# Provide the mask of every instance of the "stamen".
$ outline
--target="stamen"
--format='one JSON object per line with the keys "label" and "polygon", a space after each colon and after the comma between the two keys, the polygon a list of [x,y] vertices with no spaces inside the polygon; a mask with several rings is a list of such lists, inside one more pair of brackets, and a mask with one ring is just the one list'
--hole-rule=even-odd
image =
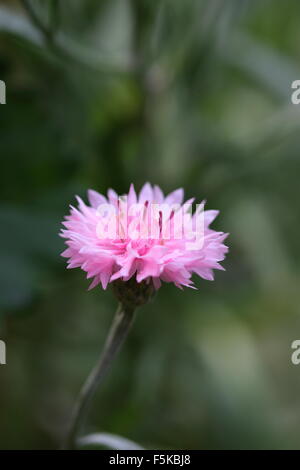
{"label": "stamen", "polygon": [[160,238],[162,234],[162,218],[163,216],[162,211],[159,211],[159,224]]}

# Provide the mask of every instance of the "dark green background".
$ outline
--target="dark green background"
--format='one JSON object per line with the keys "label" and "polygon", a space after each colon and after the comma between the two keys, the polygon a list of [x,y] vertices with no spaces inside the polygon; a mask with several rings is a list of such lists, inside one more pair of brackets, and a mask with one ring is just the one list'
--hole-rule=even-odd
{"label": "dark green background", "polygon": [[117,304],[110,290],[86,292],[89,284],[81,270],[67,271],[60,255],[64,242],[57,236],[61,222],[76,194],[86,198],[86,189],[127,191],[132,181],[138,190],[146,180],[160,185],[165,192],[184,186],[187,198],[207,199],[207,208],[222,210],[213,227],[230,233],[226,272],[216,272],[215,283],[196,279],[197,291],[164,285],[153,302],[140,310],[136,323],[102,390],[97,394],[86,431],[106,431],[126,436],[149,448],[221,449],[234,448],[300,448],[300,366],[291,365],[291,341],[300,338],[299,250],[300,107],[291,104],[291,82],[300,78],[300,3],[296,0],[131,0],[31,1],[35,13],[47,29],[43,35],[18,1],[0,1],[0,78],[7,84],[7,104],[0,109],[0,338],[7,343],[7,365],[0,365],[0,448],[58,448],[64,433],[72,405],[82,383],[98,356]]}

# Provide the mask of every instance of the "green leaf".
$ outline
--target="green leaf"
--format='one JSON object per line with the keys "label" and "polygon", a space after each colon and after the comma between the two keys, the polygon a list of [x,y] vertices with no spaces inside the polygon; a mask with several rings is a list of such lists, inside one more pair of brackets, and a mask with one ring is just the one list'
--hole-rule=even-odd
{"label": "green leaf", "polygon": [[104,433],[94,433],[83,437],[78,440],[78,447],[83,448],[87,447],[92,448],[103,448],[119,450],[143,450],[143,448],[134,442],[128,439],[114,434]]}

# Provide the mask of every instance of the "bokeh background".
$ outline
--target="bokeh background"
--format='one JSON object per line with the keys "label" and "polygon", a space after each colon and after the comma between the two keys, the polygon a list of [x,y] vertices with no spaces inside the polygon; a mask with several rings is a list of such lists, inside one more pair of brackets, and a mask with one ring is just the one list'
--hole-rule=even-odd
{"label": "bokeh background", "polygon": [[163,285],[154,302],[140,309],[136,323],[102,390],[97,393],[86,431],[106,431],[125,436],[148,448],[197,449],[300,448],[300,368],[291,363],[291,341],[300,338],[299,241],[300,107],[291,104],[291,82],[300,78],[300,4],[298,0],[207,0],[34,0],[30,1],[0,1],[0,78],[7,83],[7,104],[0,109],[0,309],[0,338],[7,344],[7,365],[0,365],[0,449],[58,449],[74,401],[85,378],[98,357],[117,303],[110,290],[86,290],[89,284],[81,270],[66,270],[62,257],[63,242],[57,235],[60,223],[76,193],[84,198],[89,187],[105,193],[110,186],[124,194],[132,181],[138,190],[146,180],[160,185],[165,192],[184,186],[187,198],[207,199],[207,208],[222,210],[213,227],[230,233],[226,272],[216,272],[215,282],[195,279],[198,291]]}

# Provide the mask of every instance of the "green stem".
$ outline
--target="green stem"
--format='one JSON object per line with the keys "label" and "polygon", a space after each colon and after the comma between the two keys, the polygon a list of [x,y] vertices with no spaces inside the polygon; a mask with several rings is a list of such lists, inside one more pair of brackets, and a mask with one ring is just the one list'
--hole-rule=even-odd
{"label": "green stem", "polygon": [[134,309],[125,308],[120,304],[116,313],[101,355],[99,361],[91,372],[82,388],[72,414],[70,428],[65,442],[64,449],[72,449],[76,448],[76,442],[82,428],[90,406],[93,397],[98,387],[102,382],[111,365],[113,360],[125,339],[133,322],[134,316]]}
{"label": "green stem", "polygon": [[30,0],[22,0],[22,2],[23,6],[35,27],[41,32],[47,42],[52,43],[53,39],[52,33],[50,29],[45,25],[36,12],[31,3]]}

